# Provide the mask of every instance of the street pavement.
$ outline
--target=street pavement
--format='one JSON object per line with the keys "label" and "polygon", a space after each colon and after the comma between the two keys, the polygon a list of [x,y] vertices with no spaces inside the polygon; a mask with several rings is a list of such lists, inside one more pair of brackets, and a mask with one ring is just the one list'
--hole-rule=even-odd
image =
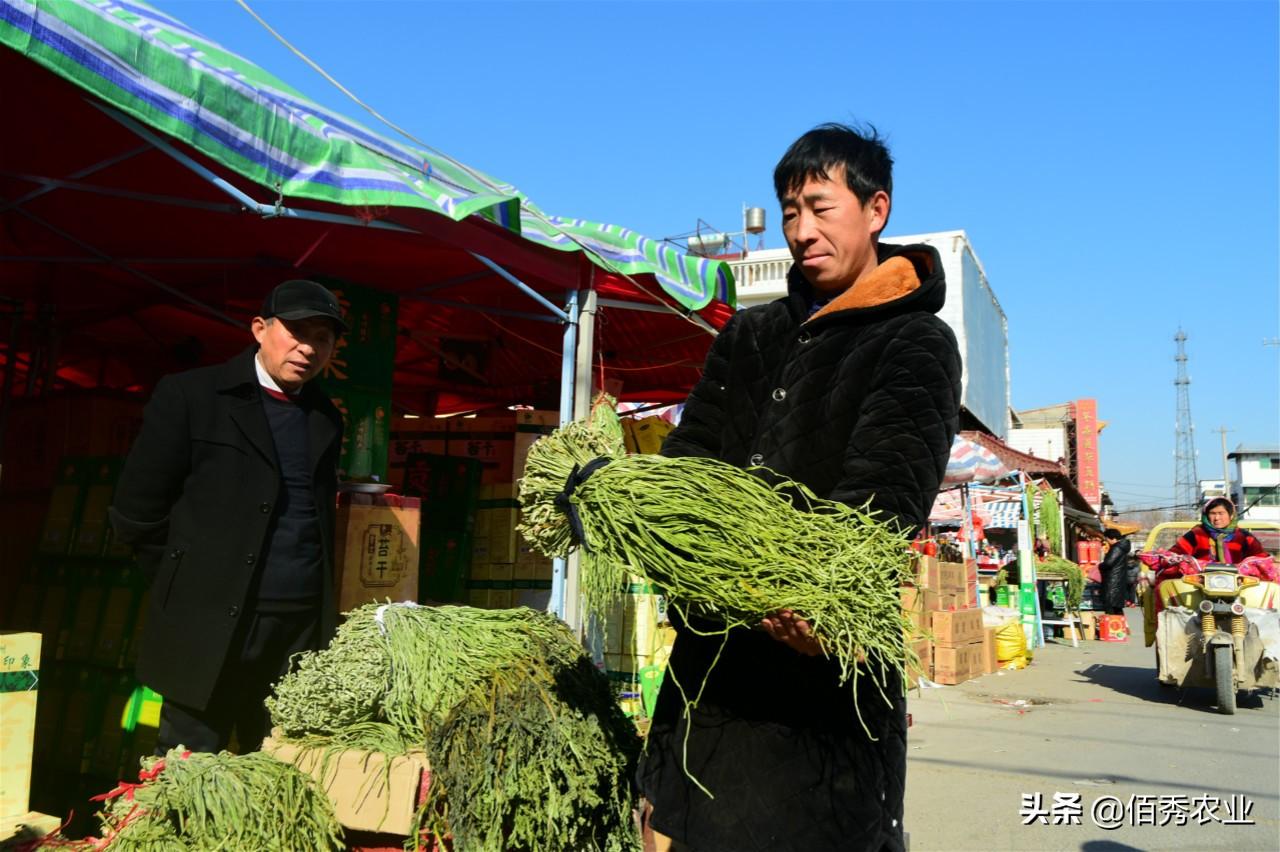
{"label": "street pavement", "polygon": [[1231,717],[1217,713],[1212,690],[1163,688],[1155,680],[1153,650],[1143,645],[1140,609],[1127,611],[1131,631],[1128,643],[1082,642],[1076,649],[1066,640],[1050,640],[1027,669],[987,675],[961,685],[912,691],[908,706],[914,722],[909,734],[905,822],[911,852],[960,852],[964,850],[1280,850],[1280,697],[1255,693]]}

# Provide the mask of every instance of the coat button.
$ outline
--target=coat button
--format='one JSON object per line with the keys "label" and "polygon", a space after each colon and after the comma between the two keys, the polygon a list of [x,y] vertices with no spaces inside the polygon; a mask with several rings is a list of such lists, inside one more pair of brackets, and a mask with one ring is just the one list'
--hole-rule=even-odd
{"label": "coat button", "polygon": [[810,333],[807,331],[803,331],[805,332],[801,332],[797,339],[799,343],[804,344],[810,342],[812,338]]}
{"label": "coat button", "polygon": [[183,555],[183,551],[180,549],[174,549],[169,555],[170,559],[176,560],[180,559]]}
{"label": "coat button", "polygon": [[777,388],[772,393],[772,399],[776,402],[782,402],[786,397],[786,390],[782,388]]}
{"label": "coat button", "polygon": [[271,504],[267,502],[261,503],[259,508],[261,513],[265,514],[269,514],[271,510]]}
{"label": "coat button", "polygon": [[255,554],[249,553],[246,557],[246,564],[252,565],[255,561]]}
{"label": "coat button", "polygon": [[237,617],[240,611],[238,606],[232,605],[228,610],[228,615],[233,618]]}
{"label": "coat button", "polygon": [[761,465],[764,459],[763,454],[757,453],[751,456],[749,460],[750,464],[756,466]]}

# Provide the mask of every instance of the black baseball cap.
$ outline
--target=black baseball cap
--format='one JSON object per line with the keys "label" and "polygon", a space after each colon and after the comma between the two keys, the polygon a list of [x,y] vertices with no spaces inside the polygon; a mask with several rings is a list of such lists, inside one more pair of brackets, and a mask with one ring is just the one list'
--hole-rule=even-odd
{"label": "black baseball cap", "polygon": [[287,320],[297,320],[320,316],[332,320],[340,334],[350,330],[342,315],[337,299],[327,288],[313,281],[303,279],[287,280],[276,286],[264,301],[261,313],[262,318],[278,317]]}

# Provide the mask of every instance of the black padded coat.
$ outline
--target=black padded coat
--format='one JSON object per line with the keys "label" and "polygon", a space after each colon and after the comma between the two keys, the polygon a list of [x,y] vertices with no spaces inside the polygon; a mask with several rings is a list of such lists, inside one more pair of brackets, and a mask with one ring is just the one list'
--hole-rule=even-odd
{"label": "black padded coat", "polygon": [[[252,588],[273,524],[283,482],[254,364],[256,345],[227,362],[166,377],[159,382],[144,414],[144,425],[127,458],[112,502],[111,517],[119,541],[134,546],[139,566],[152,579],[137,675],[143,683],[180,704],[200,709],[207,706],[228,655],[237,625],[252,613]],[[326,641],[337,623],[333,577],[337,468],[343,425],[339,411],[317,387],[308,383],[302,392],[309,408],[308,423],[315,496],[323,558],[320,626]]]}
{"label": "black padded coat", "polygon": [[[665,456],[713,456],[738,466],[762,465],[810,487],[819,495],[858,506],[866,502],[910,530],[924,523],[940,485],[958,423],[962,365],[952,330],[935,315],[945,301],[945,286],[939,256],[930,246],[880,246],[881,269],[906,270],[906,279],[866,297],[862,283],[809,319],[812,300],[807,282],[792,268],[787,298],[738,313],[712,345],[702,378],[689,397],[680,425],[663,446]],[[864,680],[856,708],[849,685],[838,686],[835,663],[803,656],[759,631],[733,630],[713,667],[722,638],[701,636],[681,623],[639,773],[642,791],[653,805],[652,826],[698,852],[864,850],[901,849],[906,752],[905,703],[894,685],[889,704]],[[692,696],[706,680],[686,738],[685,707],[677,682]]]}
{"label": "black padded coat", "polygon": [[1102,579],[1104,606],[1110,611],[1122,612],[1128,597],[1129,573],[1128,559],[1132,546],[1128,539],[1121,538],[1115,542],[1105,554],[1099,568]]}

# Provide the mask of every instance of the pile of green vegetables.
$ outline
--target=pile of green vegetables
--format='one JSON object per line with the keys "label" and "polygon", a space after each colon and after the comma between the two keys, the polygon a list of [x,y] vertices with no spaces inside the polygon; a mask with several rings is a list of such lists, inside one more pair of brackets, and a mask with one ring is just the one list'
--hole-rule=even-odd
{"label": "pile of green vegetables", "polygon": [[1083,571],[1077,563],[1055,555],[1049,557],[1035,568],[1039,577],[1057,576],[1066,580],[1066,592],[1065,601],[1068,611],[1078,611],[1082,601],[1083,589],[1085,582]]}
{"label": "pile of green vegetables", "polygon": [[242,850],[334,850],[344,848],[341,831],[329,801],[308,775],[259,751],[247,755],[191,753],[179,747],[162,758],[145,758],[139,784],[125,784],[108,794],[99,817],[103,838],[56,844],[70,849],[151,852],[238,852]]}
{"label": "pile of green vegetables", "polygon": [[[623,852],[640,846],[631,814],[635,803],[629,781],[640,746],[635,730],[613,699],[606,678],[591,663],[569,629],[552,615],[523,608],[504,610],[371,604],[350,612],[329,648],[300,656],[296,670],[278,683],[267,707],[284,740],[317,750],[328,759],[345,747],[395,754],[425,750],[433,771],[427,799],[417,814],[418,827],[438,837],[449,837],[458,852],[562,849]],[[420,830],[409,841],[417,844]]]}
{"label": "pile of green vegetables", "polygon": [[[842,682],[868,674],[883,694],[891,673],[903,674],[920,663],[903,639],[912,630],[910,615],[902,611],[899,587],[913,579],[910,552],[900,532],[868,511],[821,499],[799,483],[758,476],[714,459],[625,455],[615,413],[609,405],[597,405],[590,420],[570,424],[532,445],[518,492],[523,519],[519,530],[534,547],[547,556],[562,556],[578,545],[582,548],[579,584],[589,612],[603,619],[632,572],[663,588],[673,607],[710,616],[729,629],[757,626],[764,617],[785,609],[808,621],[828,656],[839,662]],[[562,493],[571,474],[599,457],[611,459],[576,486],[567,501],[581,522],[582,540],[572,530]]]}

